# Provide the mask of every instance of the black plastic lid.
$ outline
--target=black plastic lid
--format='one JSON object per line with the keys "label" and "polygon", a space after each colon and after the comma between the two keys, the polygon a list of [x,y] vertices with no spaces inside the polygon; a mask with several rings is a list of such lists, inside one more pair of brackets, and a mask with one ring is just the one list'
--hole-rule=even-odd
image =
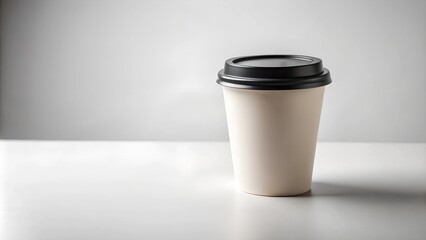
{"label": "black plastic lid", "polygon": [[224,86],[236,88],[260,90],[283,90],[313,88],[324,86],[331,83],[331,79],[329,71],[322,66],[322,60],[314,57],[298,55],[261,55],[257,56],[253,56],[237,57],[229,59],[225,62],[225,67],[218,74],[218,78],[217,83]]}

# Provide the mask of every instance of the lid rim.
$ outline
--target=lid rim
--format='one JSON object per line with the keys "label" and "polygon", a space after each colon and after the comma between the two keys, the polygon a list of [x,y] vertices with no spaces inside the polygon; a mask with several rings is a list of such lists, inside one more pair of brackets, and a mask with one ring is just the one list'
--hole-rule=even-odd
{"label": "lid rim", "polygon": [[229,82],[225,82],[218,79],[216,82],[220,85],[224,87],[237,88],[237,89],[254,90],[268,90],[272,91],[277,90],[289,90],[308,89],[322,87],[328,85],[332,82],[330,78],[330,81],[319,82],[315,82],[309,83],[302,85],[279,86],[270,86],[266,85],[264,86],[244,85],[237,84]]}

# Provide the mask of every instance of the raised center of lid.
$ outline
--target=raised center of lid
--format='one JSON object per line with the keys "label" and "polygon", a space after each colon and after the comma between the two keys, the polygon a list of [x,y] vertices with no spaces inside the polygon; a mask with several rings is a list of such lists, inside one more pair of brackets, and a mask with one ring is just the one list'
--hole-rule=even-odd
{"label": "raised center of lid", "polygon": [[239,65],[253,67],[269,67],[273,68],[278,67],[286,67],[299,66],[312,64],[313,60],[312,59],[299,57],[293,58],[271,57],[269,58],[247,58],[235,59],[234,63]]}

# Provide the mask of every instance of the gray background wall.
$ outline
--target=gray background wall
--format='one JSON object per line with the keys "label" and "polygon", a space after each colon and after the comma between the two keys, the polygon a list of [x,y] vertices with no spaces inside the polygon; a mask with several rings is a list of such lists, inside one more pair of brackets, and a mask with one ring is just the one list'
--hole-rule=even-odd
{"label": "gray background wall", "polygon": [[2,1],[1,17],[0,138],[37,139],[176,140],[227,140],[227,133],[223,97],[220,87],[215,83],[216,73],[223,65],[224,60],[234,56],[271,53],[307,54],[320,57],[331,71],[334,83],[327,87],[319,139],[325,141],[426,141],[426,1],[270,1],[227,1],[223,0],[199,1],[184,0],[180,1],[60,1],[56,0],[36,1]]}

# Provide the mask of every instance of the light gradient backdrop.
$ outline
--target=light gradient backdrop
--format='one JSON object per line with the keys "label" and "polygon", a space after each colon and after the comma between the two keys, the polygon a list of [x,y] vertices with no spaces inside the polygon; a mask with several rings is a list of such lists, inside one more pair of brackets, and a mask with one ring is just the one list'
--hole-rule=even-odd
{"label": "light gradient backdrop", "polygon": [[426,142],[426,1],[270,1],[228,1],[222,0],[200,1],[131,1],[127,0],[91,1],[28,0],[22,1],[2,1],[1,13],[0,138],[39,139],[153,140],[227,140],[227,132],[222,90],[215,82],[217,73],[227,58],[242,55],[280,53],[313,55],[322,58],[325,66],[331,70],[333,82],[326,90],[319,139],[323,141],[377,141]]}

